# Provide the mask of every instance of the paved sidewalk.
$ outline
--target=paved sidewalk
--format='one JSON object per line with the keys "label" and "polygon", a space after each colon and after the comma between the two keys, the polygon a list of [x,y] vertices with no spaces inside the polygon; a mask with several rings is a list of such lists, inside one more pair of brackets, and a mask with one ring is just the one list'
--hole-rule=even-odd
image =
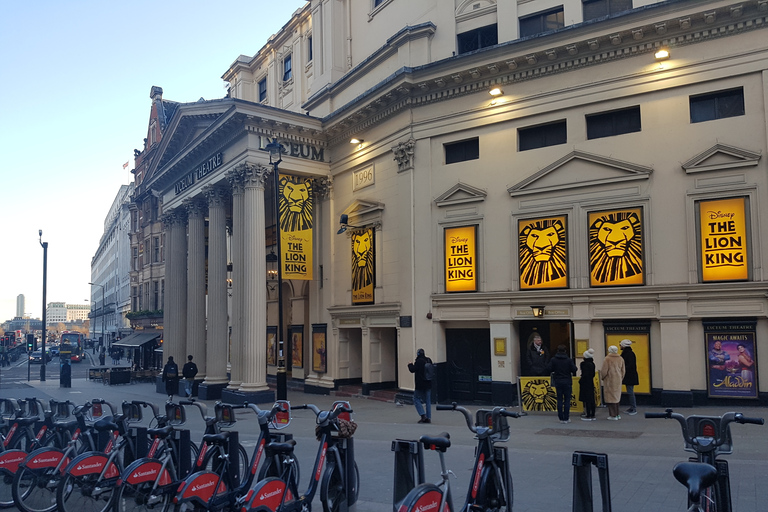
{"label": "paved sidewalk", "polygon": [[[608,454],[613,512],[656,511],[686,511],[684,488],[674,480],[671,471],[674,463],[687,459],[690,454],[684,451],[679,425],[673,421],[644,419],[643,411],[662,411],[658,408],[641,408],[637,416],[623,416],[619,422],[606,421],[606,409],[598,409],[599,422],[583,422],[575,415],[569,425],[559,424],[556,415],[531,414],[518,419],[509,418],[513,436],[507,443],[515,491],[514,511],[519,512],[555,512],[571,510],[573,477],[572,454],[576,450]],[[450,433],[452,444],[446,455],[447,465],[458,477],[451,480],[455,510],[459,510],[467,489],[475,443],[460,413],[432,410],[432,424],[417,424],[418,417],[413,407],[357,397],[343,398],[351,402],[358,427],[355,437],[356,458],[361,477],[359,503],[351,510],[359,512],[382,512],[392,510],[393,476],[394,459],[390,443],[395,439],[415,439],[424,434]],[[733,454],[725,457],[729,461],[734,512],[768,511],[768,426],[735,425],[731,426],[735,448]],[[69,389],[58,388],[58,382],[3,383],[0,396],[56,398],[81,402],[100,397],[113,402],[138,399],[163,404],[165,397],[155,392],[154,385],[145,383],[113,386],[76,378]],[[293,433],[298,442],[296,452],[301,465],[301,488],[305,489],[317,448],[314,432],[315,418],[309,410],[294,411],[292,422],[287,431]],[[235,426],[249,452],[258,433],[252,412],[238,412],[238,422]],[[292,404],[313,403],[327,409],[337,397],[305,394],[288,390],[288,397]],[[436,481],[440,478],[436,454],[429,452],[425,454],[427,481]],[[195,410],[189,410],[187,426],[192,432],[193,439],[199,439],[203,423]],[[711,407],[677,410],[683,414],[720,414],[735,409]],[[765,408],[744,407],[739,410],[749,416],[767,417]],[[593,474],[596,510],[600,510],[600,491],[596,469]],[[323,510],[316,495],[317,510]],[[478,406],[467,406],[473,412]],[[214,402],[208,401],[211,412]]]}

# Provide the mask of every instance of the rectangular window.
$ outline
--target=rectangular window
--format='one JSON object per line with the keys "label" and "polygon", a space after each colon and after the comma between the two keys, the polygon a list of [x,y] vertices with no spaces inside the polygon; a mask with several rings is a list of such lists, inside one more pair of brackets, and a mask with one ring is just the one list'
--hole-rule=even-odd
{"label": "rectangular window", "polygon": [[483,27],[458,34],[457,39],[458,53],[462,54],[498,44],[498,29],[496,24]]}
{"label": "rectangular window", "polygon": [[313,42],[312,37],[311,35],[307,37],[307,63],[312,62],[313,58]]}
{"label": "rectangular window", "polygon": [[590,115],[586,115],[587,133],[588,140],[612,136],[641,131],[641,124],[640,107],[636,106],[630,108]]}
{"label": "rectangular window", "polygon": [[632,0],[582,0],[583,4],[583,15],[584,21],[587,21],[622,12],[628,11],[632,9]]}
{"label": "rectangular window", "polygon": [[143,284],[139,284],[138,289],[138,311],[142,311],[143,310],[142,293],[144,287]]}
{"label": "rectangular window", "polygon": [[131,311],[138,311],[138,294],[137,287],[132,285],[131,290]]}
{"label": "rectangular window", "polygon": [[165,285],[165,281],[161,279],[161,290],[160,303],[160,307],[159,309],[163,310],[164,308],[164,303]]}
{"label": "rectangular window", "polygon": [[562,6],[560,8],[536,14],[520,19],[520,37],[527,37],[558,29],[564,27],[564,12]]}
{"label": "rectangular window", "polygon": [[477,138],[452,143],[444,144],[445,152],[445,163],[450,164],[470,160],[479,159],[479,139]]}
{"label": "rectangular window", "polygon": [[151,239],[147,238],[144,243],[143,247],[142,256],[143,261],[142,262],[142,266],[145,266],[150,264],[150,253],[149,255],[150,247],[150,240]]}
{"label": "rectangular window", "polygon": [[152,242],[153,245],[152,249],[153,253],[152,260],[153,263],[157,263],[160,262],[160,238],[159,236],[157,237],[153,237]]}
{"label": "rectangular window", "polygon": [[138,247],[134,246],[133,248],[132,246],[132,270],[137,271],[139,270]]}
{"label": "rectangular window", "polygon": [[552,123],[536,126],[518,129],[518,143],[519,151],[523,151],[567,143],[566,121],[563,120]]}
{"label": "rectangular window", "polygon": [[745,115],[745,109],[743,88],[721,91],[690,97],[690,114],[691,122],[695,123],[725,118]]}
{"label": "rectangular window", "polygon": [[155,311],[160,309],[159,304],[159,281],[153,281],[153,303],[152,301],[153,307],[151,308]]}
{"label": "rectangular window", "polygon": [[258,102],[262,102],[266,101],[267,97],[267,81],[266,77],[264,78],[258,82]]}
{"label": "rectangular window", "polygon": [[284,58],[283,63],[283,81],[287,81],[291,80],[292,76],[292,55],[290,54]]}

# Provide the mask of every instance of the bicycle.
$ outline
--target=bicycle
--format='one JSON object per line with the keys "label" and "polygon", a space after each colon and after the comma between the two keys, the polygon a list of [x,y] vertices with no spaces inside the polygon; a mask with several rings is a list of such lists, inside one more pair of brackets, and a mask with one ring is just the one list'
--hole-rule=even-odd
{"label": "bicycle", "polygon": [[295,441],[291,440],[283,443],[271,443],[266,447],[267,455],[283,457],[283,467],[279,476],[266,478],[258,482],[246,496],[243,512],[286,512],[311,511],[312,501],[319,486],[322,506],[325,512],[338,512],[344,504],[351,506],[356,502],[359,492],[359,471],[354,458],[353,439],[354,425],[339,416],[353,412],[348,402],[335,402],[330,411],[322,411],[314,405],[308,403],[293,409],[311,409],[316,415],[316,434],[319,441],[319,446],[307,491],[303,495],[298,492],[294,452]]}
{"label": "bicycle", "polygon": [[684,449],[696,454],[696,458],[676,465],[673,471],[675,478],[688,488],[688,504],[690,512],[732,512],[730,486],[727,462],[716,457],[721,454],[730,454],[734,450],[729,424],[734,423],[764,425],[764,418],[746,418],[742,413],[728,412],[721,416],[705,416],[693,415],[686,417],[668,409],[663,413],[645,412],[645,418],[655,418],[674,419],[680,424],[685,444]]}
{"label": "bicycle", "polygon": [[[462,511],[512,511],[514,494],[506,446],[495,446],[497,442],[508,441],[510,432],[506,417],[518,418],[519,414],[497,406],[491,410],[481,409],[476,412],[474,423],[472,416],[467,409],[453,403],[449,405],[437,405],[435,410],[456,410],[464,415],[468,429],[474,433],[478,442],[469,486]],[[427,449],[438,452],[441,466],[441,481],[436,484],[419,482],[403,499],[399,506],[400,511],[415,511],[433,507],[437,510],[453,510],[449,478],[453,472],[445,468],[444,453],[450,445],[450,437],[446,432],[436,437],[422,436],[420,443]]]}

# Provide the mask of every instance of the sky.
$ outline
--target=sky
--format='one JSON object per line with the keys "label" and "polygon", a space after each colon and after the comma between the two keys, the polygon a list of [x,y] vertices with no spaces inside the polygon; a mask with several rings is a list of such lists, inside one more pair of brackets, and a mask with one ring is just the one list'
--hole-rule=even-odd
{"label": "sky", "polygon": [[42,318],[43,252],[38,231],[42,230],[42,242],[48,242],[46,302],[89,303],[91,274],[90,265],[104,230],[104,220],[121,186],[132,182],[133,150],[143,148],[151,105],[149,94],[152,86],[162,87],[164,99],[183,103],[222,98],[227,94],[221,77],[240,54],[252,56],[305,4],[305,0],[231,0],[226,3],[194,0],[134,0],[119,2],[99,0],[34,0],[0,3],[0,241],[0,323],[15,317],[17,295],[25,295],[25,312],[33,318]]}

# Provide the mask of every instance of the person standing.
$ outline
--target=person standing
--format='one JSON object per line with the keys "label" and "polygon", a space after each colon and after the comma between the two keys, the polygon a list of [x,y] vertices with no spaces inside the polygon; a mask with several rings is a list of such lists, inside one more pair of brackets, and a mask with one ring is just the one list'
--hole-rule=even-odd
{"label": "person standing", "polygon": [[166,393],[169,395],[174,395],[178,394],[178,389],[179,373],[178,366],[174,361],[173,357],[169,356],[162,373],[162,381],[165,382],[166,388]]}
{"label": "person standing", "polygon": [[637,415],[636,403],[636,399],[634,391],[634,387],[639,384],[639,378],[637,369],[636,356],[631,348],[632,340],[625,339],[620,342],[621,351],[621,356],[624,361],[625,367],[625,374],[622,382],[626,387],[629,400],[629,408],[625,411],[629,415]]}
{"label": "person standing", "polygon": [[418,423],[431,423],[431,396],[432,382],[425,373],[425,366],[428,364],[433,365],[432,360],[425,356],[425,350],[420,347],[417,351],[417,356],[414,362],[408,364],[409,371],[414,374],[415,388],[413,396],[415,408],[420,416]]}
{"label": "person standing", "polygon": [[577,369],[573,360],[568,357],[565,345],[562,344],[558,346],[556,355],[550,361],[547,367],[547,373],[551,373],[557,396],[557,407],[558,417],[561,423],[565,424],[570,422],[569,416],[572,392],[572,376],[576,375]]}
{"label": "person standing", "polygon": [[581,374],[579,382],[579,400],[584,404],[584,413],[581,418],[584,421],[596,421],[595,413],[596,411],[594,378],[596,369],[594,361],[594,349],[591,348],[583,353],[583,360],[580,364],[580,368]]}
{"label": "person standing", "polygon": [[105,351],[104,347],[101,347],[99,354],[99,362],[100,366],[104,366],[105,364]]}
{"label": "person standing", "polygon": [[531,337],[531,341],[526,356],[526,362],[529,376],[544,376],[549,375],[547,368],[549,361],[549,356],[548,352],[542,343],[542,337],[538,332],[534,332]]}
{"label": "person standing", "polygon": [[603,362],[601,369],[601,374],[603,382],[604,400],[607,405],[609,414],[607,419],[615,421],[621,419],[619,412],[619,405],[621,397],[621,391],[622,383],[625,373],[624,361],[618,353],[618,348],[614,345],[609,346],[609,352]]}
{"label": "person standing", "polygon": [[184,379],[186,396],[191,398],[193,390],[194,379],[198,372],[198,369],[196,365],[193,361],[193,356],[188,354],[188,362],[183,366],[182,371],[182,375]]}

